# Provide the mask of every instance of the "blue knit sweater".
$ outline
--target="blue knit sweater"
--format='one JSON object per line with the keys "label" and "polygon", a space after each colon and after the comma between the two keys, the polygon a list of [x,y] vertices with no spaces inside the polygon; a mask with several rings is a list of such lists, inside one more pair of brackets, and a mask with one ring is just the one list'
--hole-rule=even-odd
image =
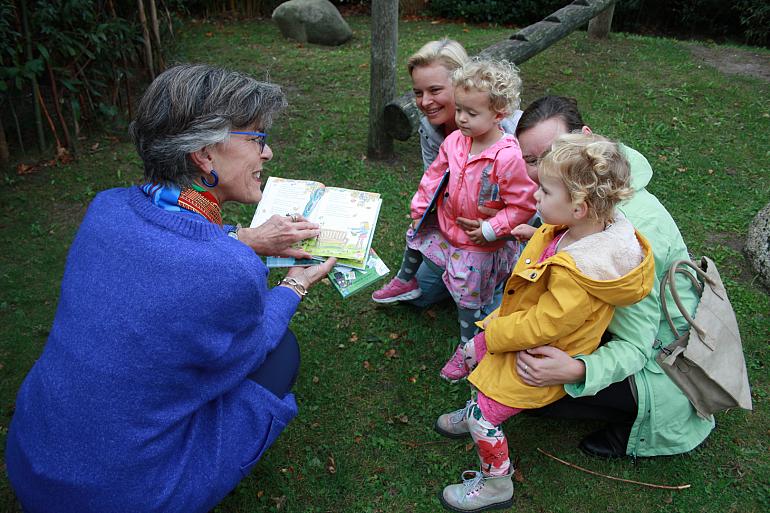
{"label": "blue knit sweater", "polygon": [[267,269],[250,248],[227,236],[221,228],[194,216],[166,211],[152,205],[138,188],[105,190],[93,200],[68,255],[56,317],[43,353],[30,372],[19,391],[6,449],[7,472],[16,494],[28,513],[207,512],[219,502],[249,471],[296,413],[296,402],[290,393],[282,401],[246,377],[280,341],[300,300],[293,291],[283,287],[267,288]]}

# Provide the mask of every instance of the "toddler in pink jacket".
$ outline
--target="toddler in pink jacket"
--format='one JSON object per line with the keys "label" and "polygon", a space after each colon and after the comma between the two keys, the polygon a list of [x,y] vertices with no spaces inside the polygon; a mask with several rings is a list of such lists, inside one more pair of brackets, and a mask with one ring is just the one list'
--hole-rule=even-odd
{"label": "toddler in pink jacket", "polygon": [[[407,232],[407,243],[401,267],[396,277],[371,296],[375,302],[384,303],[412,300],[422,295],[415,274],[424,257],[444,270],[442,279],[457,305],[461,344],[471,339],[478,332],[475,323],[480,319],[482,307],[492,302],[497,284],[507,279],[520,253],[519,243],[508,238],[512,228],[528,221],[535,212],[534,194],[538,186],[528,177],[518,142],[514,136],[503,132],[499,123],[519,106],[521,83],[516,67],[509,62],[474,59],[454,71],[452,78],[455,92],[457,130],[449,135],[442,144],[438,156],[425,172],[411,203],[412,224]],[[414,231],[436,193],[446,172],[450,173],[445,187],[436,200],[436,216],[430,216]]]}

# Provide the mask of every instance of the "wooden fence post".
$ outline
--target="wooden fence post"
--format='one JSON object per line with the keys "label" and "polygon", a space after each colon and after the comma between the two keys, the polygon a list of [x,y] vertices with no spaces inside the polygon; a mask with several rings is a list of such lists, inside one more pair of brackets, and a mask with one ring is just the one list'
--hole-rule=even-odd
{"label": "wooden fence post", "polygon": [[370,159],[385,160],[393,158],[393,138],[385,131],[384,112],[385,105],[395,97],[396,85],[396,64],[398,29],[398,0],[373,0],[371,6],[371,57],[370,82],[369,125],[367,155]]}
{"label": "wooden fence post", "polygon": [[609,6],[597,16],[595,18],[591,19],[588,25],[588,36],[597,39],[605,39],[608,37],[611,27],[613,15],[614,13],[615,3],[613,3]]}

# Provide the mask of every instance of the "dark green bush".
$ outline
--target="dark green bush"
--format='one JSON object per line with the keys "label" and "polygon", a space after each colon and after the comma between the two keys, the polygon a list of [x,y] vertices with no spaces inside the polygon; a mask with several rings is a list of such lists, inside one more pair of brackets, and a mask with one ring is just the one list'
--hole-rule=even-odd
{"label": "dark green bush", "polygon": [[[621,31],[662,34],[676,37],[726,39],[738,40],[748,44],[767,45],[770,40],[770,4],[765,0],[739,0],[731,3],[720,0],[623,0],[616,3],[613,20],[613,29]],[[569,0],[430,0],[430,11],[432,15],[453,19],[462,19],[471,23],[490,22],[523,26],[539,21],[560,8],[570,4]]]}
{"label": "dark green bush", "polygon": [[510,24],[525,26],[540,20],[549,14],[569,3],[564,0],[521,0],[517,1],[493,0],[430,0],[430,10],[433,15],[453,19],[459,18],[471,23],[494,22],[500,24]]}

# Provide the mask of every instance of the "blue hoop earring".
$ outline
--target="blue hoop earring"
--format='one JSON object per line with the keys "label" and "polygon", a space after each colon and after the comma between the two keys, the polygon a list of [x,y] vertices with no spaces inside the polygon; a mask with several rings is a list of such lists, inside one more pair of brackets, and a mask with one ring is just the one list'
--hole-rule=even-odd
{"label": "blue hoop earring", "polygon": [[213,188],[217,186],[219,181],[218,175],[215,170],[211,169],[211,174],[213,177],[213,183],[211,183],[207,182],[205,175],[201,177],[202,184],[209,188]]}

